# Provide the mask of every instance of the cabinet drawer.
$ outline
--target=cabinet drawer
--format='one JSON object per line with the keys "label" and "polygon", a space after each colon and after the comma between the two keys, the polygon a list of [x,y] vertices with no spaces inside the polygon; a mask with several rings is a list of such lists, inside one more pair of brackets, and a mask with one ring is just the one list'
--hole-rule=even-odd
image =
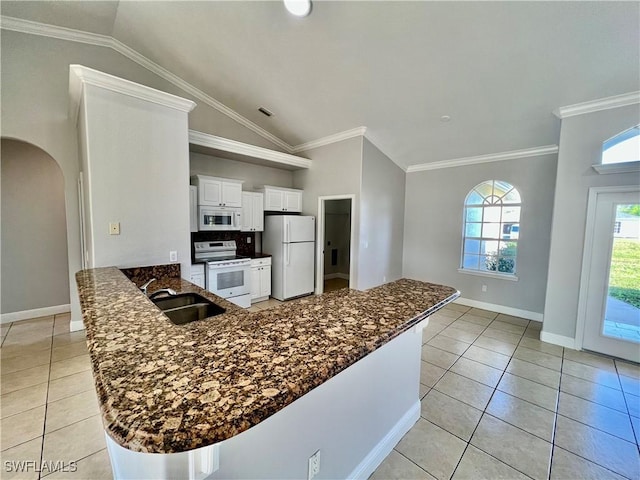
{"label": "cabinet drawer", "polygon": [[272,264],[271,259],[271,257],[267,257],[269,258],[265,258],[253,259],[251,261],[251,266],[254,267],[265,266],[269,266]]}

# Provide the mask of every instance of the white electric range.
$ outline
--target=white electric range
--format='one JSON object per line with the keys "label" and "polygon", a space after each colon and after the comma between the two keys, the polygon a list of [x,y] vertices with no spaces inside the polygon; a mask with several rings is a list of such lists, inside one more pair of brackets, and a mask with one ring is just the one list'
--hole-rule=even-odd
{"label": "white electric range", "polygon": [[228,241],[216,241],[194,242],[195,262],[205,262],[205,281],[206,289],[215,294],[226,299],[231,302],[247,309],[251,306],[251,287],[250,282],[251,262],[250,258],[236,255],[237,248],[235,240]]}

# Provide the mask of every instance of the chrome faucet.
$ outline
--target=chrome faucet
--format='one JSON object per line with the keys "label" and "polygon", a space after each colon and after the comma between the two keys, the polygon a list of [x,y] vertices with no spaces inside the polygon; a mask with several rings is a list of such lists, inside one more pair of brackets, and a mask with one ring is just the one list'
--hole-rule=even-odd
{"label": "chrome faucet", "polygon": [[155,281],[156,281],[156,278],[152,278],[140,287],[140,289],[146,296],[147,294],[147,289],[150,284]]}
{"label": "chrome faucet", "polygon": [[168,296],[172,296],[177,294],[176,291],[170,288],[164,288],[155,291],[147,296],[151,299],[152,299],[161,294],[167,294]]}

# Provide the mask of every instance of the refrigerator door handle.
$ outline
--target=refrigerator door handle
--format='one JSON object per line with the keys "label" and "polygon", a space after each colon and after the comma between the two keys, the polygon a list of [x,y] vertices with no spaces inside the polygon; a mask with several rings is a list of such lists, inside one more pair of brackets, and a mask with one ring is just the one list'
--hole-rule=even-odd
{"label": "refrigerator door handle", "polygon": [[286,220],[285,218],[285,237],[284,241],[286,242],[290,242],[290,223],[287,218]]}
{"label": "refrigerator door handle", "polygon": [[290,245],[288,244],[287,243],[285,247],[286,249],[286,266],[289,266],[290,264]]}

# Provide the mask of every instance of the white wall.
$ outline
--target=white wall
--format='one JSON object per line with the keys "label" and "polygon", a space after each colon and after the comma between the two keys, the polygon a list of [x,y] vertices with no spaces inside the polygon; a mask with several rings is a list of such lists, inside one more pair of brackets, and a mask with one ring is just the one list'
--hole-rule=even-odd
{"label": "white wall", "polygon": [[[460,291],[463,298],[542,314],[544,307],[555,179],[556,155],[538,157],[480,164],[411,173],[407,174],[407,183],[403,270],[404,276],[452,286]],[[504,180],[515,186],[522,195],[521,230],[518,244],[517,269],[518,282],[459,273],[462,243],[462,225],[464,200],[469,191],[479,183],[492,179]],[[487,291],[482,293],[482,285],[487,285]]]}
{"label": "white wall", "polygon": [[3,139],[1,143],[1,206],[2,210],[1,253],[2,260],[1,267],[1,313],[11,313],[69,304],[68,262],[63,174],[59,166],[47,153],[32,145],[19,141]]}
{"label": "white wall", "polygon": [[405,212],[405,172],[395,164],[369,141],[364,138],[363,153],[360,210],[360,254],[358,258],[358,289],[364,290],[402,277],[402,256]]}
{"label": "white wall", "polygon": [[600,163],[603,142],[620,132],[638,124],[640,116],[640,104],[566,118],[562,121],[560,138],[552,232],[543,331],[548,333],[565,337],[570,340],[575,339],[580,283],[584,245],[588,191],[589,187],[632,185],[638,185],[640,181],[640,174],[614,174],[600,175],[590,166]]}
{"label": "white wall", "polygon": [[[87,158],[83,159],[89,203],[85,206],[90,213],[90,221],[86,226],[91,232],[92,243],[87,246],[93,267],[113,266],[124,267],[169,263],[171,251],[176,251],[185,279],[190,277],[189,214],[189,176],[187,112],[153,103],[91,85],[84,85],[84,115],[87,151]],[[120,235],[109,235],[109,222],[120,222]]]}
{"label": "white wall", "polygon": [[[363,137],[355,137],[343,141],[301,152],[301,156],[312,159],[312,166],[308,169],[294,171],[293,177],[294,187],[304,190],[303,197],[303,214],[318,216],[318,198],[322,196],[354,194],[355,199],[352,206],[352,213],[355,225],[359,225],[359,214],[362,168],[362,159]],[[354,234],[355,239],[352,248],[352,259],[358,259],[360,247],[358,237],[358,229]],[[357,261],[353,264],[354,276],[350,279],[353,285],[358,285]]]}

